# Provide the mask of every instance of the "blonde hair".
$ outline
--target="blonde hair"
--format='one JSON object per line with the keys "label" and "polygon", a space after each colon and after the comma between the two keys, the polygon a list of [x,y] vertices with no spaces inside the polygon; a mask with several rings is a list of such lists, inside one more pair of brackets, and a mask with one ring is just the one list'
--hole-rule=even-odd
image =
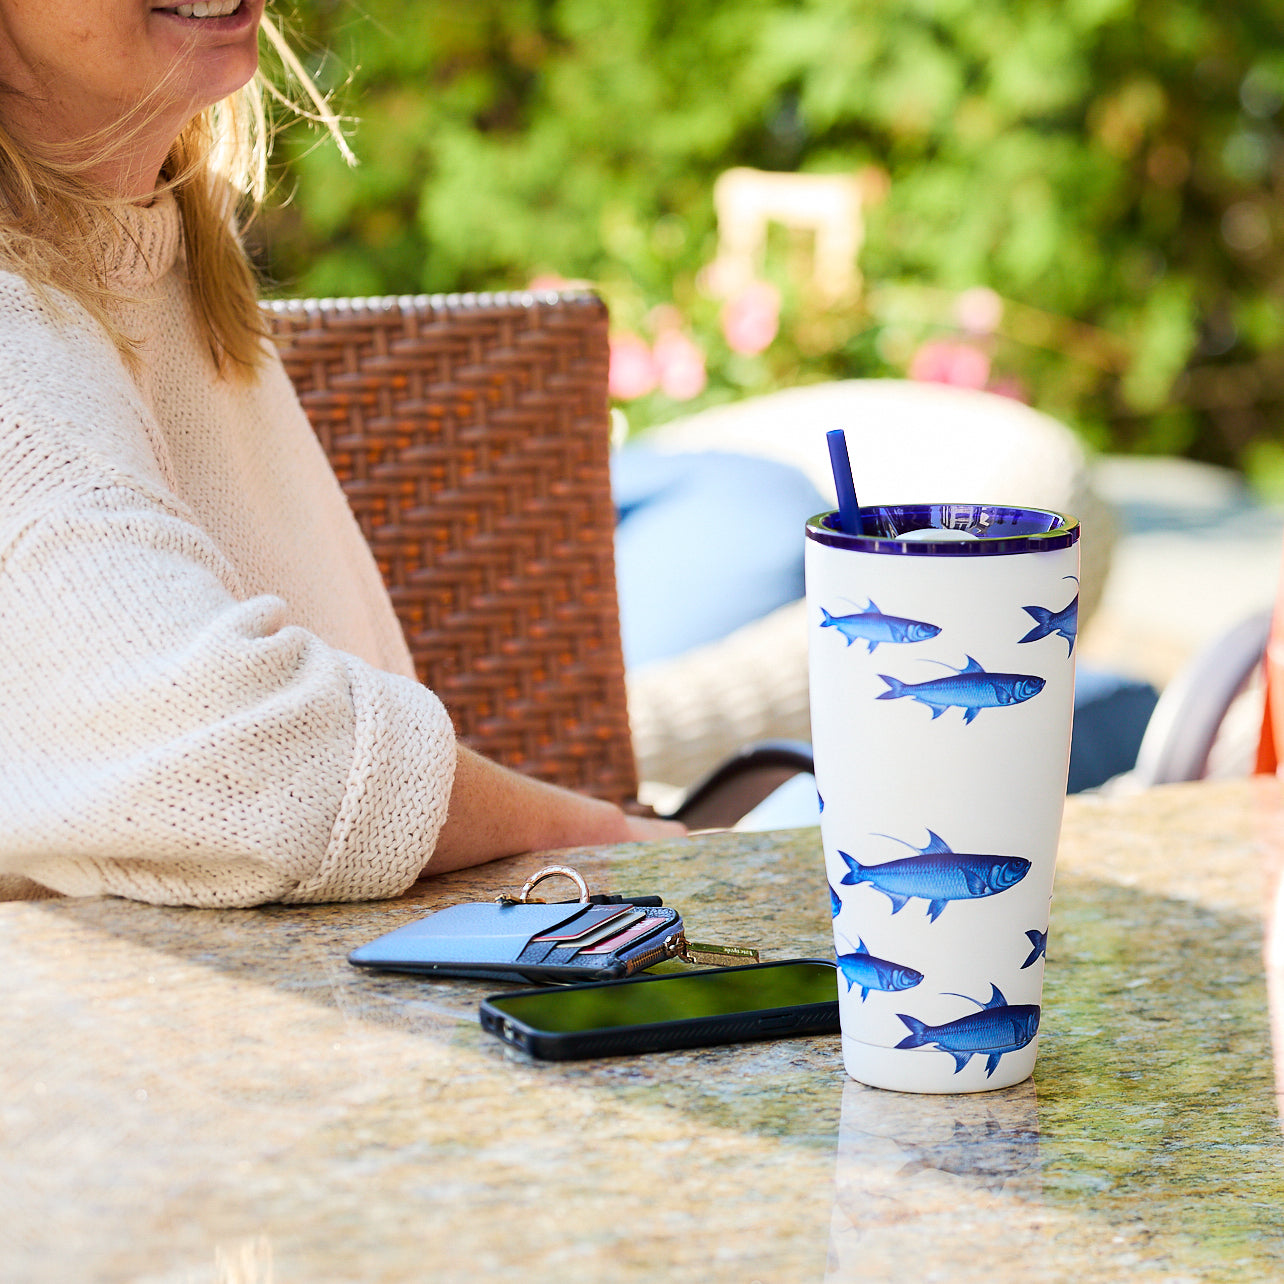
{"label": "blonde hair", "polygon": [[[312,106],[310,111],[293,102],[261,71],[238,93],[200,112],[174,141],[162,170],[162,190],[172,190],[180,215],[190,289],[197,317],[221,374],[251,378],[263,358],[266,328],[258,300],[257,280],[241,241],[240,229],[264,198],[270,131],[264,99],[270,97],[305,117],[323,124],[350,164],[354,160],[335,117],[273,22],[265,16],[260,30],[290,76],[299,84]],[[72,147],[36,151],[0,125],[0,259],[28,280],[55,310],[54,290],[72,298],[100,323],[127,361],[134,361],[137,344],[115,317],[122,292],[109,280],[104,244],[118,243],[125,231],[117,212],[125,202],[102,189],[85,175],[140,133],[148,121],[146,102],[126,125],[116,121]]]}

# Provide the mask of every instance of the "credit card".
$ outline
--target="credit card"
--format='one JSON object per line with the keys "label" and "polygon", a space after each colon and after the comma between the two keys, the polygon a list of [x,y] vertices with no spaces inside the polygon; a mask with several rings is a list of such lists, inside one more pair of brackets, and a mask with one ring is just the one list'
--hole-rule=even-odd
{"label": "credit card", "polygon": [[638,919],[646,917],[641,909],[631,909],[624,914],[571,941],[560,943],[558,948],[572,948],[578,953],[604,939],[613,937]]}
{"label": "credit card", "polygon": [[654,916],[646,916],[642,919],[608,937],[600,940],[589,946],[583,947],[577,952],[587,954],[597,954],[610,952],[641,938],[651,931],[668,924],[669,920]]}
{"label": "credit card", "polygon": [[635,917],[639,912],[634,907],[624,905],[620,906],[593,906],[555,930],[533,938],[533,941],[565,945],[572,943],[606,925],[615,923],[628,915]]}

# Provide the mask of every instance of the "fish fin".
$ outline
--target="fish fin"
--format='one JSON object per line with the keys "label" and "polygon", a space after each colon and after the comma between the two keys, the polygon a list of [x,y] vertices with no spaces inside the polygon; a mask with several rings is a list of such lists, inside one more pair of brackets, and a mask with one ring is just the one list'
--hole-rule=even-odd
{"label": "fish fin", "polygon": [[893,906],[892,913],[895,914],[905,907],[908,902],[909,897],[896,893],[890,892],[880,888],[889,898]]}
{"label": "fish fin", "polygon": [[869,951],[862,939],[858,937],[856,949],[855,949],[854,953],[858,955],[868,955]]}
{"label": "fish fin", "polygon": [[870,598],[863,613],[870,614],[882,614],[882,612],[874,602],[872,598]]}
{"label": "fish fin", "polygon": [[825,608],[821,607],[822,614],[823,618],[820,627],[830,627],[835,626],[835,617],[830,614]]}
{"label": "fish fin", "polygon": [[952,850],[944,840],[932,830],[928,829],[929,843],[921,849],[917,849],[921,855],[938,854],[953,854]]}
{"label": "fish fin", "polygon": [[861,998],[863,1003],[867,999],[870,992],[869,987],[861,986]]}
{"label": "fish fin", "polygon": [[875,698],[882,700],[888,700],[902,697],[907,694],[906,685],[900,680],[885,674],[877,675],[887,684],[889,689]]}
{"label": "fish fin", "polygon": [[982,673],[986,672],[983,667],[971,656],[966,657],[967,662],[964,667],[956,672],[961,673]]}
{"label": "fish fin", "polygon": [[[1045,621],[1037,625],[1023,636],[1019,639],[1019,643],[1025,643],[1037,641],[1049,635],[1051,631]],[[1028,610],[1032,608],[1024,608]]]}
{"label": "fish fin", "polygon": [[930,1041],[929,1028],[923,1021],[907,1014],[897,1014],[898,1018],[907,1026],[909,1032],[895,1047],[900,1048],[914,1048],[923,1046]]}
{"label": "fish fin", "polygon": [[986,1077],[990,1078],[997,1067],[1002,1053],[995,1052],[988,1055],[986,1061]]}
{"label": "fish fin", "polygon": [[973,868],[967,868],[962,871],[965,884],[970,894],[975,897],[983,896],[990,888],[983,873]]}
{"label": "fish fin", "polygon": [[1038,625],[1045,625],[1048,621],[1053,613],[1050,609],[1037,606],[1026,606],[1021,608],[1034,619]]}
{"label": "fish fin", "polygon": [[889,834],[874,832],[871,836],[888,838],[890,840],[910,848],[912,850],[917,852],[919,850],[914,847],[912,843]]}
{"label": "fish fin", "polygon": [[983,1009],[988,1010],[1000,1007],[1007,1006],[1007,1001],[1002,992],[996,984],[992,983],[992,994],[990,1000],[983,1005]]}
{"label": "fish fin", "polygon": [[869,639],[865,639],[867,646],[867,654],[871,654],[875,651],[879,644],[879,640]]}
{"label": "fish fin", "polygon": [[956,1064],[954,1073],[957,1074],[963,1070],[968,1064],[974,1053],[958,1051],[950,1049],[946,1049],[954,1059]]}
{"label": "fish fin", "polygon": [[979,711],[979,707],[975,706],[965,706],[963,718],[964,725],[970,724],[976,717]]}
{"label": "fish fin", "polygon": [[947,706],[943,705],[933,705],[924,699],[922,702],[932,709],[932,719],[934,720],[942,715]]}
{"label": "fish fin", "polygon": [[1041,952],[1038,945],[1034,945],[1025,961],[1022,964],[1020,970],[1024,970],[1030,967],[1037,961],[1040,956]]}
{"label": "fish fin", "polygon": [[942,912],[948,902],[943,899],[937,899],[929,902],[928,911],[928,918],[930,922],[935,922]]}

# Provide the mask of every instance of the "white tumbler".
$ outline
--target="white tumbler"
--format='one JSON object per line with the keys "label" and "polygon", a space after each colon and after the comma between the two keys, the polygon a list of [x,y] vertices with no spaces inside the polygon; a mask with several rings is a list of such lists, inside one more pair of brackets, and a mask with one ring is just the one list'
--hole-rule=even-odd
{"label": "white tumbler", "polygon": [[1001,1088],[1029,1077],[1035,1062],[1052,883],[1067,778],[1074,685],[1079,526],[1075,519],[1043,510],[979,504],[921,504],[862,508],[862,535],[841,533],[834,513],[807,523],[806,563],[812,737],[837,958],[844,1062],[850,1077],[870,1086],[916,1092],[955,1093]]}

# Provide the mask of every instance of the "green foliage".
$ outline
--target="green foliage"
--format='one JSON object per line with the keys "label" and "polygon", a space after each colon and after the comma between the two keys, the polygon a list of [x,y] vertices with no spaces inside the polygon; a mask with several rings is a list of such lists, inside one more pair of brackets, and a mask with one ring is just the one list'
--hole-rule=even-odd
{"label": "green foliage", "polygon": [[[1211,7],[1202,0],[501,0],[299,0],[293,27],[340,110],[360,119],[351,136],[362,163],[353,171],[311,129],[289,128],[279,142],[287,204],[263,216],[261,249],[278,293],[365,293],[513,288],[545,273],[597,283],[619,327],[649,335],[677,320],[705,351],[710,381],[698,400],[680,405],[657,391],[628,405],[635,426],[718,400],[804,381],[903,373],[926,340],[951,337],[983,348],[1000,380],[1113,449],[1179,449],[1200,458],[1239,462],[1251,440],[1280,435],[1284,364],[1273,355],[1284,339],[1284,223],[1278,194],[1284,183],[1284,48],[1275,0]],[[887,198],[867,209],[863,294],[835,307],[814,297],[790,237],[773,239],[764,272],[783,294],[780,336],[758,356],[730,351],[700,274],[716,250],[712,182],[736,164],[762,169],[885,174]],[[962,333],[958,294],[980,285],[998,293],[1005,307],[990,333]]]}

